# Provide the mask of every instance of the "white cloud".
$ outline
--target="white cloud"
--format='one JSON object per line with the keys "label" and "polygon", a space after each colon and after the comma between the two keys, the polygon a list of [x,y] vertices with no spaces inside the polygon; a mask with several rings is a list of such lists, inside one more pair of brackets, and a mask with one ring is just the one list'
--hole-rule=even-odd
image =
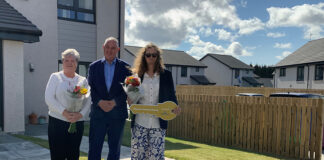
{"label": "white cloud", "polygon": [[236,57],[243,56],[251,56],[252,54],[242,47],[240,43],[238,42],[233,42],[227,47],[229,48],[224,48],[220,45],[217,45],[211,42],[208,42],[202,41],[198,35],[189,35],[187,41],[189,42],[193,45],[189,51],[186,52],[188,53],[197,59],[198,59],[204,56],[205,54],[209,53],[222,54],[231,55]]}
{"label": "white cloud", "polygon": [[211,29],[212,28],[206,27],[201,27],[199,30],[200,33],[203,33],[207,38],[207,36],[211,36],[213,33]]}
{"label": "white cloud", "polygon": [[285,49],[290,48],[291,48],[291,43],[275,43],[274,48],[283,48],[281,49],[287,48]]}
{"label": "white cloud", "polygon": [[279,56],[276,56],[276,58],[281,60],[291,54],[291,52],[289,51],[286,51],[282,52],[283,53]]}
{"label": "white cloud", "polygon": [[322,37],[323,30],[324,24],[324,3],[319,3],[317,4],[306,4],[295,6],[291,8],[285,8],[271,7],[266,10],[268,11],[270,18],[268,22],[267,21],[267,26],[270,27],[300,27],[304,28],[304,38],[308,40],[311,33],[313,39]]}
{"label": "white cloud", "polygon": [[216,29],[214,30],[217,35],[219,40],[226,40],[233,41],[236,37],[237,39],[237,35],[232,35],[232,33],[227,31],[223,29]]}
{"label": "white cloud", "polygon": [[241,6],[245,8],[247,5],[247,1],[241,0],[240,2]]}
{"label": "white cloud", "polygon": [[278,38],[286,36],[285,35],[285,33],[281,33],[275,32],[277,33],[272,32],[268,32],[270,33],[267,33],[267,37]]}
{"label": "white cloud", "polygon": [[127,0],[126,3],[125,28],[125,43],[132,45],[137,45],[142,43],[146,43],[150,41],[154,42],[162,48],[173,48],[177,46],[189,35],[201,28],[207,28],[205,34],[209,36],[208,28],[212,26],[221,26],[234,32],[236,32],[240,35],[250,34],[265,27],[261,20],[257,18],[245,19],[240,19],[236,12],[235,6],[230,4],[231,0],[190,0],[192,1],[184,0],[165,0],[161,1],[141,0]]}

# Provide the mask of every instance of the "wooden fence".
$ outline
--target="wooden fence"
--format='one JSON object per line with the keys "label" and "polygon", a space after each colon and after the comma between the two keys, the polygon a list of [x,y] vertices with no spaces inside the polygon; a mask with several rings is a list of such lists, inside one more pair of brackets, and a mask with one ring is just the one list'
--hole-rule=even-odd
{"label": "wooden fence", "polygon": [[281,88],[277,88],[257,87],[246,87],[226,86],[217,86],[209,85],[205,86],[199,85],[177,85],[176,90],[178,94],[205,94],[209,95],[226,96],[232,96],[237,94],[238,93],[258,93],[262,94],[266,96],[269,96],[269,94],[277,92],[293,92],[312,93],[320,94],[324,95],[324,91],[322,88],[321,90],[317,89],[299,89]]}
{"label": "wooden fence", "polygon": [[190,140],[209,144],[235,147],[262,153],[268,153],[281,156],[302,159],[321,159],[322,149],[323,99],[280,98],[258,97],[215,96],[211,95],[188,95],[177,94],[179,104],[182,108],[182,113],[175,119],[169,122],[168,132],[168,136]]}

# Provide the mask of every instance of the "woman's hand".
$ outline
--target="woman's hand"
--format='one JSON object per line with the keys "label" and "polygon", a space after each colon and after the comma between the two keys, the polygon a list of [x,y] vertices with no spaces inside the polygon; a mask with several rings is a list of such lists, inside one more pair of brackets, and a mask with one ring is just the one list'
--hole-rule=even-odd
{"label": "woman's hand", "polygon": [[67,121],[71,122],[73,119],[73,114],[65,109],[62,114],[67,120]]}
{"label": "woman's hand", "polygon": [[128,96],[127,98],[127,102],[129,106],[131,106],[133,102],[132,101]]}
{"label": "woman's hand", "polygon": [[83,117],[81,113],[77,112],[73,112],[72,114],[73,118],[71,122],[72,123],[74,123],[81,119]]}
{"label": "woman's hand", "polygon": [[181,108],[179,107],[176,108],[171,111],[177,115],[179,115],[181,112]]}

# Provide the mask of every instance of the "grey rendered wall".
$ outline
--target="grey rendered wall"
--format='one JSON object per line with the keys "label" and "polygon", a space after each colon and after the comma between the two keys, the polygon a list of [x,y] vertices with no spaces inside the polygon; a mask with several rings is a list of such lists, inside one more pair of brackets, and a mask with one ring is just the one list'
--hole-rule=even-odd
{"label": "grey rendered wall", "polygon": [[80,61],[87,62],[91,62],[97,59],[96,53],[97,47],[96,43],[97,41],[97,32],[96,28],[97,28],[95,24],[82,23],[63,20],[58,20],[58,59],[61,59],[61,52],[62,52],[68,48],[73,48],[77,50],[80,54]]}
{"label": "grey rendered wall", "polygon": [[[29,44],[24,43],[24,74],[25,112],[25,119],[32,112],[36,112],[40,115],[47,115],[48,109],[45,103],[44,98],[44,94],[46,85],[49,77],[51,73],[57,71],[58,67],[58,55],[57,57],[58,50],[57,27],[57,0],[10,0],[6,2],[8,2],[41,30],[42,30],[43,34],[40,38],[40,42]],[[33,73],[29,71],[29,65],[30,63],[34,65],[35,69]]]}
{"label": "grey rendered wall", "polygon": [[226,66],[218,61],[209,56],[206,56],[201,62],[208,66],[208,67],[209,68],[205,69],[205,73],[206,77],[216,83],[216,85],[226,86],[230,86],[231,85],[231,81],[232,73],[231,69]]}
{"label": "grey rendered wall", "polygon": [[[121,50],[123,49],[124,39],[124,0],[120,0],[121,6],[121,20],[119,21],[119,2],[118,0],[97,0],[96,2],[97,12],[96,10],[97,16],[97,26],[97,58],[102,58],[103,56],[103,52],[102,45],[107,37],[112,36],[116,38],[120,38]],[[118,37],[119,28],[120,26],[120,32],[121,37]],[[119,26],[119,22],[122,23]]]}

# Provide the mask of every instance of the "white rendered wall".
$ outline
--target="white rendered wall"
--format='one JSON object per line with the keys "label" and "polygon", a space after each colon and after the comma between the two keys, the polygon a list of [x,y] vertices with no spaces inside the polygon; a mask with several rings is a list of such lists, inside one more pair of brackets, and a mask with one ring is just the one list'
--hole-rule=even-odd
{"label": "white rendered wall", "polygon": [[[25,130],[24,107],[24,63],[23,42],[3,40],[3,77],[4,109],[4,132],[20,132]],[[31,91],[28,92],[31,93]]]}

